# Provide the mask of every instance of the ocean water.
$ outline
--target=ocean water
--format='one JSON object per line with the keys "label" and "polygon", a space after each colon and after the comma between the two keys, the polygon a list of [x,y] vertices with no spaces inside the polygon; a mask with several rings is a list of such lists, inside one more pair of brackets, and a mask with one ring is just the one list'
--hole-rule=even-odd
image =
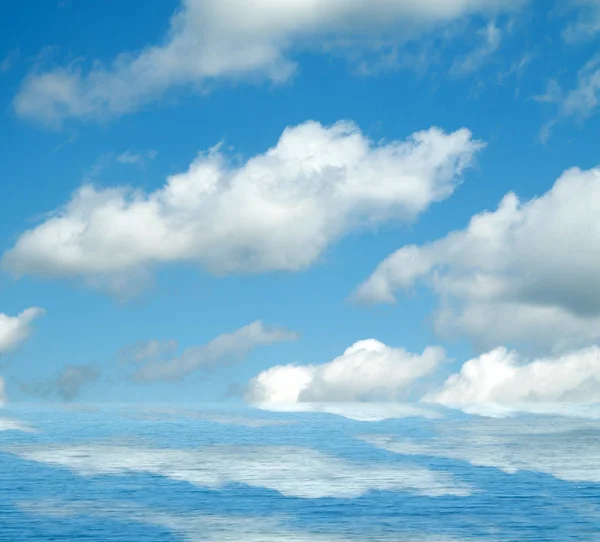
{"label": "ocean water", "polygon": [[0,410],[0,541],[121,541],[342,542],[398,541],[431,542],[480,541],[600,541],[600,411],[596,409],[550,413],[516,413],[498,418],[449,410],[406,407],[363,409],[353,406],[313,408],[314,412],[267,412],[241,407],[188,406],[184,407],[118,405],[110,408],[93,406],[65,409],[23,407]]}

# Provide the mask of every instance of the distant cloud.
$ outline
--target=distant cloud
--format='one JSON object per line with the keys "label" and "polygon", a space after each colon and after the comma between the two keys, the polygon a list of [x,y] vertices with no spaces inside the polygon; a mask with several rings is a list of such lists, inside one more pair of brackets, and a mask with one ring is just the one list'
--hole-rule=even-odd
{"label": "distant cloud", "polygon": [[71,401],[78,398],[82,389],[89,384],[98,381],[101,375],[99,369],[90,364],[86,365],[76,365],[68,364],[61,369],[55,376],[43,381],[38,381],[21,383],[20,387],[23,392],[28,394],[46,399],[59,399],[65,401]]}
{"label": "distant cloud", "polygon": [[150,150],[136,153],[128,150],[117,156],[116,160],[121,163],[125,164],[138,165],[142,165],[149,161],[157,157],[158,152],[154,150]]}
{"label": "distant cloud", "polygon": [[261,321],[256,321],[233,332],[220,335],[205,345],[187,348],[178,356],[171,357],[175,344],[171,341],[161,343],[154,341],[136,346],[132,351],[137,367],[132,377],[135,381],[144,382],[166,380],[179,380],[193,372],[210,370],[219,365],[227,365],[238,361],[258,346],[293,340],[297,339],[297,334],[283,328],[265,326]]}
{"label": "distant cloud", "polygon": [[428,286],[439,296],[440,304],[434,316],[434,325],[437,333],[468,336],[482,349],[517,343],[560,352],[600,339],[600,297],[597,256],[600,250],[600,231],[598,219],[600,204],[600,169],[582,170],[574,168],[565,172],[548,192],[533,200],[521,202],[513,192],[506,195],[496,210],[482,212],[473,216],[465,229],[452,232],[439,240],[420,246],[405,246],[385,259],[355,293],[356,300],[367,303],[394,303],[396,291],[409,289],[419,282]]}
{"label": "distant cloud", "polygon": [[359,46],[364,49],[376,48],[384,41],[401,44],[428,30],[474,15],[492,16],[501,11],[512,10],[527,0],[446,0],[442,2],[430,0],[374,0],[370,2],[355,0],[296,0],[284,2],[277,0],[252,0],[241,3],[236,0],[183,0],[181,6],[171,19],[169,31],[159,45],[147,46],[138,52],[120,54],[108,64],[102,65],[97,62],[87,71],[79,63],[46,71],[36,70],[28,75],[14,101],[15,110],[21,116],[58,128],[65,119],[100,120],[132,112],[160,98],[171,89],[198,88],[219,80],[264,79],[277,83],[288,80],[297,69],[293,54],[300,50],[344,49]]}
{"label": "distant cloud", "polygon": [[141,289],[149,280],[149,271],[154,265],[175,262],[196,262],[214,274],[266,272],[275,270],[298,271],[314,265],[329,246],[350,233],[391,221],[413,221],[433,203],[449,197],[484,143],[474,139],[467,128],[448,133],[436,128],[414,133],[407,140],[375,143],[367,138],[352,122],[340,122],[328,127],[312,121],[286,129],[275,146],[238,166],[231,163],[218,147],[199,155],[187,172],[169,177],[165,186],[150,194],[124,187],[100,189],[86,184],[74,194],[71,201],[51,215],[44,223],[22,234],[14,247],[2,256],[1,266],[16,275],[30,274],[48,277],[81,278],[88,284],[125,296],[128,291]]}
{"label": "distant cloud", "polygon": [[412,386],[417,380],[434,372],[438,365],[446,360],[445,353],[441,348],[427,347],[422,354],[412,354],[400,348],[393,348],[373,339],[357,342],[346,350],[342,355],[330,362],[319,365],[279,365],[262,372],[250,381],[245,398],[249,403],[268,408],[271,405],[293,405],[299,403],[373,401],[393,401],[406,400]]}
{"label": "distant cloud", "polygon": [[505,348],[498,348],[466,362],[458,373],[451,376],[447,379],[441,391],[428,394],[425,400],[453,407],[457,407],[489,403],[504,405],[517,405],[521,403],[551,403],[555,402],[574,403],[600,403],[600,347],[593,346],[560,356],[529,360],[521,359],[516,352],[509,351]]}

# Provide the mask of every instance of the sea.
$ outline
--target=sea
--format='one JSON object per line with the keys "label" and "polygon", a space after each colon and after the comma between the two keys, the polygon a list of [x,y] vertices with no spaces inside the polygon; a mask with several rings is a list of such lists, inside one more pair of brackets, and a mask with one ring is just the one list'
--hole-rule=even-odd
{"label": "sea", "polygon": [[54,541],[210,542],[456,542],[460,541],[535,542],[600,541],[600,407],[496,410],[470,412],[417,405],[313,405],[276,412],[237,405],[122,405],[10,406],[0,410],[0,542]]}

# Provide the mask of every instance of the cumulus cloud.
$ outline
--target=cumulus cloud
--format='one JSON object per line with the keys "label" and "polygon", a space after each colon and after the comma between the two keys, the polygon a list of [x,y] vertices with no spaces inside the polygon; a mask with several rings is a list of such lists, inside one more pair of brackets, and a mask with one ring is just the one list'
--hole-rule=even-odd
{"label": "cumulus cloud", "polygon": [[101,375],[99,370],[95,366],[90,364],[84,365],[77,365],[67,364],[54,376],[46,380],[32,382],[22,383],[20,387],[22,391],[28,394],[48,399],[53,399],[57,398],[66,401],[71,401],[79,397],[82,389],[86,386],[99,380]]}
{"label": "cumulus cloud", "polygon": [[17,275],[30,274],[52,277],[80,277],[93,285],[121,293],[138,288],[153,264],[188,261],[199,263],[212,273],[253,272],[279,270],[296,271],[313,265],[330,244],[351,232],[392,220],[413,220],[432,203],[451,196],[461,174],[484,144],[474,139],[466,128],[448,134],[436,128],[416,133],[404,141],[375,143],[366,138],[354,124],[343,121],[327,128],[316,122],[308,122],[285,130],[276,146],[238,166],[232,165],[217,148],[202,154],[194,161],[187,172],[170,177],[163,188],[148,194],[123,187],[102,189],[87,185],[78,190],[69,202],[40,225],[22,234],[13,248],[4,254],[1,266]]}
{"label": "cumulus cloud", "polygon": [[251,403],[267,407],[272,406],[319,402],[342,402],[388,400],[399,400],[407,397],[414,382],[423,377],[432,373],[445,358],[445,352],[439,347],[427,347],[422,354],[412,354],[400,348],[393,348],[373,339],[358,341],[346,350],[342,355],[328,363],[317,365],[286,365],[274,366],[258,375],[250,381],[246,394],[246,400]]}
{"label": "cumulus cloud", "polygon": [[429,496],[455,495],[468,496],[471,489],[446,473],[430,471],[417,465],[379,464],[351,462],[307,448],[287,446],[248,446],[216,445],[188,450],[180,449],[148,448],[143,446],[64,444],[46,446],[17,446],[4,450],[25,459],[69,469],[83,476],[106,475],[124,475],[136,472],[149,473],[207,488],[220,488],[231,483],[274,490],[285,496],[312,499],[328,497],[341,498],[356,498],[372,490],[406,491]]}
{"label": "cumulus cloud", "polygon": [[513,404],[536,402],[600,403],[600,347],[593,346],[561,356],[533,360],[529,361],[520,359],[517,353],[503,348],[498,348],[466,362],[458,373],[451,376],[447,379],[441,391],[427,395],[424,400],[440,403],[450,407],[484,403]]}
{"label": "cumulus cloud", "polygon": [[548,192],[533,200],[522,202],[512,193],[507,194],[495,211],[480,213],[472,217],[466,229],[452,232],[438,240],[422,246],[405,246],[384,260],[354,295],[357,300],[369,303],[394,303],[396,290],[412,288],[420,280],[440,296],[440,305],[434,316],[434,327],[440,334],[467,335],[482,349],[524,342],[540,348],[562,351],[588,344],[600,337],[600,291],[597,287],[598,266],[597,255],[600,251],[600,168],[585,171],[575,168],[565,172]]}
{"label": "cumulus cloud", "polygon": [[514,8],[526,0],[375,0],[368,2],[361,0],[298,0],[283,2],[276,0],[183,0],[181,6],[171,19],[169,29],[161,44],[148,46],[138,52],[120,54],[108,65],[96,62],[91,69],[84,69],[79,63],[42,72],[39,68],[27,77],[14,100],[15,110],[20,116],[58,127],[64,119],[72,118],[97,120],[125,114],[161,98],[170,89],[202,87],[220,80],[265,79],[277,83],[289,79],[296,70],[294,52],[300,50],[322,50],[334,48],[380,46],[383,38],[398,45],[422,31],[469,15],[490,14]]}
{"label": "cumulus cloud", "polygon": [[154,341],[136,346],[133,351],[135,361],[140,365],[133,374],[133,379],[139,382],[145,382],[163,380],[178,380],[194,372],[212,369],[219,365],[229,364],[240,360],[252,350],[258,346],[272,344],[278,342],[295,340],[298,336],[296,333],[283,328],[272,326],[266,326],[260,321],[256,321],[233,332],[220,335],[205,345],[190,347],[184,350],[181,355],[172,357],[164,355],[172,353],[173,347],[173,340],[162,343]]}

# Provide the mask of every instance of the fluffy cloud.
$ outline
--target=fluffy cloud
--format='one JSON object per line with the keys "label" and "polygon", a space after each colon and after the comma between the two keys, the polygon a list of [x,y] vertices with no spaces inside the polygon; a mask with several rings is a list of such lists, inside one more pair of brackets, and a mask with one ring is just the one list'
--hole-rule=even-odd
{"label": "fluffy cloud", "polygon": [[575,168],[566,171],[545,195],[523,203],[512,193],[506,195],[496,210],[475,215],[466,229],[449,233],[446,237],[423,246],[405,246],[382,262],[368,280],[359,287],[355,297],[362,302],[378,303],[393,303],[395,290],[410,288],[421,280],[440,295],[441,302],[433,320],[439,333],[463,334],[471,338],[482,348],[525,342],[559,351],[584,345],[600,337],[600,291],[597,286],[598,258],[600,251],[600,168],[584,171]]}
{"label": "fluffy cloud", "polygon": [[180,449],[148,448],[141,445],[134,446],[67,444],[46,446],[20,446],[5,450],[24,459],[70,469],[82,475],[93,476],[98,474],[121,475],[137,472],[150,473],[208,488],[220,488],[231,483],[274,490],[285,496],[312,499],[327,497],[344,498],[356,498],[372,490],[407,491],[430,496],[452,495],[465,496],[470,495],[470,489],[445,473],[431,471],[415,465],[356,463],[325,454],[309,448],[286,446],[244,446],[216,445],[188,450]]}
{"label": "fluffy cloud", "polygon": [[90,284],[111,289],[123,295],[138,286],[152,264],[187,261],[196,262],[215,273],[299,270],[312,265],[330,244],[352,231],[391,220],[412,220],[432,203],[451,196],[460,175],[483,145],[465,128],[449,134],[435,128],[414,134],[406,140],[376,144],[365,137],[355,125],[343,121],[327,128],[313,121],[285,130],[276,146],[236,167],[216,148],[199,156],[185,173],[170,177],[163,188],[148,194],[126,188],[98,189],[88,185],[79,189],[68,203],[40,225],[22,234],[13,249],[3,255],[2,266],[18,275],[27,273],[51,277],[82,277]]}
{"label": "fluffy cloud", "polygon": [[56,126],[66,118],[97,119],[120,115],[135,110],[148,103],[159,99],[170,89],[205,86],[216,80],[250,78],[266,79],[277,83],[288,79],[296,70],[292,52],[301,49],[321,50],[350,45],[357,46],[381,45],[383,39],[397,45],[426,29],[466,16],[514,8],[525,0],[313,0],[298,0],[283,2],[276,0],[184,0],[180,8],[171,19],[169,32],[161,45],[149,46],[136,53],[119,55],[108,65],[95,64],[91,70],[84,70],[78,65],[31,73],[15,98],[14,105],[18,115]]}
{"label": "fluffy cloud", "polygon": [[412,354],[398,348],[393,348],[373,339],[357,342],[345,351],[343,355],[328,363],[317,365],[291,365],[275,366],[261,373],[250,381],[245,399],[250,403],[268,407],[301,403],[324,402],[344,402],[378,400],[397,400],[406,398],[413,383],[424,376],[431,374],[441,362],[445,361],[445,353],[441,348],[427,347],[421,355]]}
{"label": "fluffy cloud", "polygon": [[572,402],[600,403],[600,347],[594,346],[561,356],[534,360],[529,362],[521,360],[517,354],[504,348],[499,348],[466,362],[458,373],[448,378],[440,392],[429,394],[424,400],[435,402],[454,407],[482,403],[515,404],[533,402]]}
{"label": "fluffy cloud", "polygon": [[220,335],[205,345],[192,347],[185,349],[180,356],[171,356],[175,347],[173,340],[162,343],[153,341],[134,347],[132,359],[141,366],[133,373],[133,379],[139,382],[144,382],[162,380],[178,380],[193,372],[211,369],[220,364],[227,364],[240,360],[252,350],[258,346],[272,344],[278,342],[295,340],[298,334],[282,328],[266,326],[261,321],[256,321],[233,332]]}

